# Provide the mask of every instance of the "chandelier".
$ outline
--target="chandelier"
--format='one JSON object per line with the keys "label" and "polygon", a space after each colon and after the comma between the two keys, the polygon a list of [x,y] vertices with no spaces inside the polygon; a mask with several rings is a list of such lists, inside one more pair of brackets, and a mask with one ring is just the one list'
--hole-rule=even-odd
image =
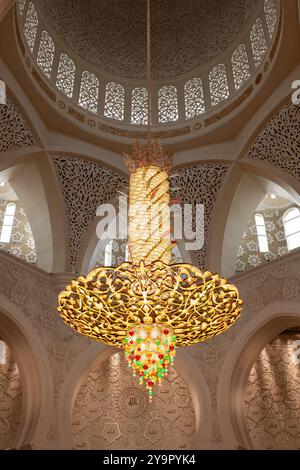
{"label": "chandelier", "polygon": [[125,155],[130,172],[129,194],[128,243],[130,261],[124,262],[116,267],[99,267],[91,271],[86,277],[81,276],[71,282],[59,296],[58,310],[63,320],[76,331],[97,341],[123,349],[129,365],[141,384],[146,384],[150,401],[153,394],[153,386],[160,383],[174,362],[177,349],[207,340],[223,332],[233,324],[240,314],[242,303],[237,288],[219,275],[207,271],[203,272],[192,264],[172,263],[172,249],[175,244],[171,239],[169,172],[172,155],[164,151],[160,143],[151,141],[150,116],[151,92],[150,69],[150,0],[147,0],[147,50],[148,102],[148,146],[143,146],[136,142],[131,155]]}

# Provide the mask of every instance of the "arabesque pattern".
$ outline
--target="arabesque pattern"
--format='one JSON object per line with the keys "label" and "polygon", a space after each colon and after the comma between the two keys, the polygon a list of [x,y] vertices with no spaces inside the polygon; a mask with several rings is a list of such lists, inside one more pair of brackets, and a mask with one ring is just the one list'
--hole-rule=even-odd
{"label": "arabesque pattern", "polygon": [[[138,267],[128,263],[123,263],[116,268],[99,267],[90,272],[87,277],[81,276],[72,282],[59,296],[59,311],[62,318],[71,328],[93,339],[111,345],[121,347],[129,327],[151,319],[158,324],[169,326],[176,336],[176,347],[191,345],[217,335],[232,325],[239,316],[242,305],[237,288],[218,275],[207,271],[203,273],[197,268],[189,264],[167,265],[162,262],[158,261],[146,266],[142,262]],[[145,292],[147,298],[145,302]]]}

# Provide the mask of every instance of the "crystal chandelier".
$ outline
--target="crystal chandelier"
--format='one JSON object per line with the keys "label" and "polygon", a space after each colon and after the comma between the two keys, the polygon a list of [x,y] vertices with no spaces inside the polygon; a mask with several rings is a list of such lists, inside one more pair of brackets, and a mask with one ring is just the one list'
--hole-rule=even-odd
{"label": "crystal chandelier", "polygon": [[[218,275],[207,271],[203,272],[191,264],[172,264],[172,249],[174,245],[171,239],[170,224],[170,202],[168,173],[172,156],[163,150],[161,144],[151,141],[150,122],[148,126],[148,145],[144,147],[136,142],[132,155],[125,155],[130,171],[129,196],[128,245],[131,260],[116,267],[99,267],[91,271],[86,277],[82,276],[72,282],[59,296],[59,305],[58,310],[62,318],[71,328],[97,341],[123,349],[129,365],[141,384],[146,384],[150,401],[153,394],[153,386],[160,383],[174,362],[177,348],[194,344],[206,340],[223,332],[233,324],[240,314],[242,303],[237,288]],[[150,76],[150,0],[147,0],[147,30],[148,120],[150,121],[151,85]]]}

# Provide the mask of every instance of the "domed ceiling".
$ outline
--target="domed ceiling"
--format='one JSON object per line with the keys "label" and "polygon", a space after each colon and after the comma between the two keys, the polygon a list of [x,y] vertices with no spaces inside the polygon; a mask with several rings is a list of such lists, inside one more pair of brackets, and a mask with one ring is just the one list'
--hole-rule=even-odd
{"label": "domed ceiling", "polygon": [[[35,2],[40,13],[46,19],[49,31],[58,38],[78,56],[103,71],[128,78],[141,79],[145,78],[146,60],[146,0],[61,0],[39,0]],[[259,4],[259,0],[151,0],[152,46],[152,73],[154,78],[160,79],[171,78],[191,71],[215,58],[234,42],[236,37],[244,30]]]}

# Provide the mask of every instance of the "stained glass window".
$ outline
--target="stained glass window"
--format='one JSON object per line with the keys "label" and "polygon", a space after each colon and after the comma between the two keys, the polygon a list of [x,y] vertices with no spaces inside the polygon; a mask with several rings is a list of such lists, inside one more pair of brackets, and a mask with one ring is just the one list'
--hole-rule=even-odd
{"label": "stained glass window", "polygon": [[29,48],[31,52],[33,51],[38,25],[38,17],[37,12],[32,2],[30,2],[28,8],[24,25],[24,35],[26,39]]}
{"label": "stained glass window", "polygon": [[272,37],[273,33],[274,32],[277,20],[276,1],[277,0],[265,0],[264,3],[264,8],[266,20],[268,26],[270,37]]}
{"label": "stained glass window", "polygon": [[177,93],[177,89],[173,86],[165,86],[159,90],[158,95],[158,119],[160,123],[165,123],[174,121],[178,120],[178,110]]}
{"label": "stained glass window", "polygon": [[229,97],[229,92],[227,78],[226,70],[224,64],[217,64],[211,71],[209,75],[209,84],[210,88],[211,102],[212,106],[217,105]]}
{"label": "stained glass window", "polygon": [[106,85],[105,103],[104,110],[104,116],[113,119],[120,120],[124,120],[124,88],[119,84],[111,82]]}
{"label": "stained glass window", "polygon": [[50,78],[51,74],[55,48],[54,43],[50,35],[45,31],[43,31],[41,37],[37,58],[37,63],[40,68],[43,72],[46,77]]}
{"label": "stained glass window", "polygon": [[142,88],[135,88],[132,92],[132,96],[131,119],[131,123],[139,125],[148,125],[148,92],[146,88],[140,87]]}
{"label": "stained glass window", "polygon": [[79,104],[84,108],[94,113],[97,113],[98,105],[99,81],[97,77],[92,73],[85,70],[82,74],[80,87],[79,100]]}
{"label": "stained glass window", "polygon": [[75,75],[75,63],[64,53],[60,55],[57,77],[56,80],[56,84],[57,88],[63,92],[67,97],[71,98],[73,94],[74,81]]}
{"label": "stained glass window", "polygon": [[197,116],[205,112],[204,96],[202,82],[201,78],[193,78],[186,83],[184,87],[184,91],[185,107],[186,118],[192,118]]}
{"label": "stained glass window", "polygon": [[249,79],[250,75],[250,71],[247,53],[245,44],[241,44],[234,52],[231,59],[232,64],[232,68],[235,86],[236,89],[238,89]]}
{"label": "stained glass window", "polygon": [[267,51],[267,46],[265,37],[262,23],[260,18],[257,18],[257,19],[252,28],[250,35],[251,44],[252,48],[255,66],[258,67],[261,63]]}

